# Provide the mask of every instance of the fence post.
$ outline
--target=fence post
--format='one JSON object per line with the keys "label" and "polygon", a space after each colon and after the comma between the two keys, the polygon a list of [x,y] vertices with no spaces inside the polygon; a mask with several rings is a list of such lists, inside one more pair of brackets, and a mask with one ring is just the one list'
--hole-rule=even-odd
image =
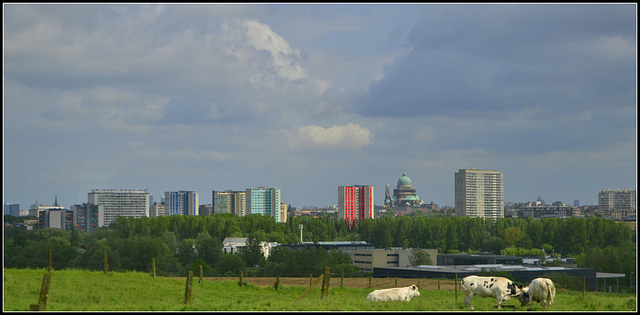
{"label": "fence post", "polygon": [[108,274],[108,266],[109,268],[108,261],[108,257],[106,251],[104,254],[104,273],[107,274]]}
{"label": "fence post", "polygon": [[191,299],[192,288],[193,272],[194,271],[189,271],[188,273],[186,285],[185,294],[185,304],[189,304]]}
{"label": "fence post", "polygon": [[277,276],[276,281],[274,285],[275,290],[278,291],[280,287],[280,278],[281,277]]}
{"label": "fence post", "polygon": [[396,277],[394,280],[394,287],[397,287],[397,283],[398,279]]}
{"label": "fence post", "polygon": [[313,279],[312,274],[310,274],[309,281],[309,286],[313,285],[312,284],[312,277]]}
{"label": "fence post", "polygon": [[583,298],[585,295],[586,279],[586,278],[585,274],[584,276],[583,274],[583,279],[582,294]]}
{"label": "fence post", "polygon": [[155,258],[156,257],[152,258],[152,275],[155,280],[156,277],[156,269]]}
{"label": "fence post", "polygon": [[202,283],[203,277],[203,269],[202,265],[199,265],[199,273],[200,271],[199,278],[199,283]]}
{"label": "fence post", "polygon": [[240,270],[239,279],[239,286],[242,287],[243,285],[243,272],[244,271]]}
{"label": "fence post", "polygon": [[440,290],[440,280],[438,280],[438,290]]}
{"label": "fence post", "polygon": [[328,296],[328,290],[330,285],[330,281],[331,271],[330,273],[331,268],[329,267],[325,267],[325,271],[324,276],[321,293],[321,299],[322,299]]}
{"label": "fence post", "polygon": [[38,304],[31,304],[30,306],[30,310],[33,311],[42,311],[46,310],[46,300],[47,300],[50,281],[51,275],[44,275],[43,281],[41,287],[40,295],[39,297]]}
{"label": "fence post", "polygon": [[341,272],[341,280],[340,284],[341,282],[340,286],[343,287],[343,284],[344,272]]}
{"label": "fence post", "polygon": [[457,274],[455,274],[454,285],[455,296],[455,300],[457,303],[458,292],[457,288],[458,282]]}
{"label": "fence post", "polygon": [[373,276],[369,275],[368,280],[369,280],[368,287],[369,288],[373,287],[372,286],[372,277]]}
{"label": "fence post", "polygon": [[52,251],[50,250],[48,250],[48,271],[51,272],[52,270]]}

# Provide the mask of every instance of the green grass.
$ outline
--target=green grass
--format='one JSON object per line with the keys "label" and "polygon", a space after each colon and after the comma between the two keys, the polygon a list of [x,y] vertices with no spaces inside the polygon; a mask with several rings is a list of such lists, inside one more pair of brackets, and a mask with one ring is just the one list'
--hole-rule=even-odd
{"label": "green grass", "polygon": [[[48,272],[43,269],[4,269],[4,311],[29,311],[29,305],[37,303],[44,274],[52,274],[46,311],[464,311],[464,295],[459,291],[456,302],[454,290],[421,290],[421,295],[408,302],[376,302],[364,300],[371,289],[331,287],[327,298],[321,300],[319,283],[298,303],[294,302],[306,291],[307,287],[281,286],[278,292],[271,287],[263,288],[249,284],[239,288],[237,280],[217,282],[205,281],[201,283],[194,277],[191,302],[184,304],[186,278],[152,278],[148,273],[130,272],[105,274],[99,271],[65,270]],[[558,291],[552,311],[636,311],[636,296],[632,294],[623,294],[596,292],[587,292],[585,297],[578,291]],[[472,302],[476,311],[495,311],[495,299],[475,297]],[[514,305],[514,308],[503,308],[504,311],[526,311],[531,309],[522,307],[517,300],[509,300],[502,305]],[[535,304],[532,310],[541,311],[540,304]]]}

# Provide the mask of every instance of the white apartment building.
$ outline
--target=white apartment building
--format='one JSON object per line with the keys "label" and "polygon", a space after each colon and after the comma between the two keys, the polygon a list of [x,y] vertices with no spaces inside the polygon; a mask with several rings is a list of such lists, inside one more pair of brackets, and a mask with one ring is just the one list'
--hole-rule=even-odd
{"label": "white apartment building", "polygon": [[636,214],[636,202],[637,202],[635,189],[602,189],[598,196],[598,211],[607,215],[621,218],[627,215]]}
{"label": "white apartment building", "polygon": [[461,169],[455,173],[455,210],[456,216],[477,218],[478,217],[489,219],[493,219],[504,218],[504,181],[503,174],[496,170],[479,170],[473,167],[470,169]]}
{"label": "white apartment building", "polygon": [[118,216],[145,217],[149,217],[150,201],[150,194],[148,189],[142,190],[130,190],[108,189],[102,190],[94,189],[88,193],[88,203],[98,205],[104,205],[104,225],[108,226],[115,221]]}

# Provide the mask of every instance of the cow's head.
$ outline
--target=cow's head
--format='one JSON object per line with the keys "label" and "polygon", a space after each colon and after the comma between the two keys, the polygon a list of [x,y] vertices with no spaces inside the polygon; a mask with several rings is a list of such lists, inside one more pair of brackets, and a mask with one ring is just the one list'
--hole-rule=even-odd
{"label": "cow's head", "polygon": [[528,291],[529,287],[527,286],[522,288],[521,288],[520,292],[514,295],[513,296],[519,300],[521,304],[521,306],[524,306],[528,304],[529,302],[529,295]]}
{"label": "cow's head", "polygon": [[510,281],[507,285],[508,296],[509,295],[513,296],[521,292],[522,288],[517,286],[515,283],[511,282]]}
{"label": "cow's head", "polygon": [[410,287],[410,292],[412,292],[412,294],[416,296],[420,296],[420,293],[418,287],[414,284],[413,283]]}

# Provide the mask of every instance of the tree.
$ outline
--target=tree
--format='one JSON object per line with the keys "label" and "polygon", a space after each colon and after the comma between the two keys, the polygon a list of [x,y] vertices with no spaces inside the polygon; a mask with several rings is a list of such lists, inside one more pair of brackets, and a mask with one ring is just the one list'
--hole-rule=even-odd
{"label": "tree", "polygon": [[426,251],[419,248],[413,248],[411,251],[410,258],[410,262],[411,266],[428,265],[432,265],[432,261],[430,256]]}
{"label": "tree", "polygon": [[[265,260],[264,255],[261,248],[261,242],[257,236],[253,236],[248,238],[247,239],[247,243],[241,253],[241,256],[246,263],[247,266],[264,265]],[[265,232],[260,231],[262,235]]]}
{"label": "tree", "polygon": [[246,268],[246,263],[239,254],[232,254],[224,253],[216,265],[217,272],[224,275],[234,275],[239,274],[239,270],[242,270]]}
{"label": "tree", "polygon": [[521,239],[522,239],[523,235],[522,230],[518,227],[508,227],[503,230],[504,238],[511,248],[512,247]]}
{"label": "tree", "polygon": [[210,265],[215,265],[218,261],[222,253],[222,243],[218,241],[217,237],[211,237],[208,232],[202,232],[204,233],[199,233],[196,239],[196,245],[197,257],[205,262]]}

